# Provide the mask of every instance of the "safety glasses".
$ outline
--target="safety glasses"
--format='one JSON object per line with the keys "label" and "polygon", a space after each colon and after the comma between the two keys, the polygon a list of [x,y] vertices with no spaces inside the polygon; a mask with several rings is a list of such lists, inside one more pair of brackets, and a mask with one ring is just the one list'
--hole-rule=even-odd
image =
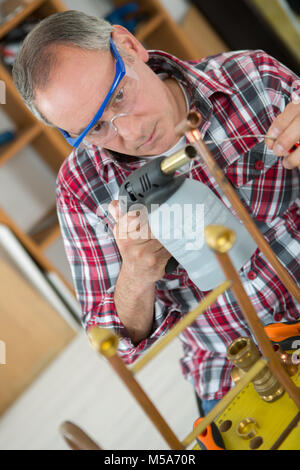
{"label": "safety glasses", "polygon": [[72,138],[68,132],[64,130],[59,128],[60,131],[71,146],[77,149],[81,143],[86,136],[99,120],[103,114],[107,105],[119,84],[126,73],[126,69],[123,60],[118,52],[116,47],[111,37],[110,39],[110,45],[111,51],[113,55],[116,60],[116,71],[113,83],[98,111],[92,120],[85,129],[78,137]]}

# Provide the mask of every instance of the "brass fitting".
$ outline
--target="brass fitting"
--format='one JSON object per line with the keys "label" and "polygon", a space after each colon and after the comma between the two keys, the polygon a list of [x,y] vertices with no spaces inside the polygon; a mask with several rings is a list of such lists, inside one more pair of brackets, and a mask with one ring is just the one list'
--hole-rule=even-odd
{"label": "brass fitting", "polygon": [[229,228],[224,226],[220,225],[213,224],[215,225],[207,225],[204,232],[205,234],[205,239],[208,246],[214,251],[221,253],[227,253],[232,247],[235,242],[236,238],[235,232]]}
{"label": "brass fitting", "polygon": [[117,352],[119,339],[113,332],[107,329],[100,328],[96,326],[90,329],[88,333],[88,337],[92,347],[97,351],[107,358],[114,356]]}
{"label": "brass fitting", "polygon": [[[234,341],[227,349],[227,357],[237,368],[241,370],[241,374],[238,374],[234,367],[233,372],[233,380],[237,382],[243,372],[247,372],[260,358],[258,349],[250,337],[240,337]],[[275,376],[271,372],[267,366],[253,379],[253,384],[255,389],[262,399],[267,402],[273,402],[282,396],[285,390]]]}
{"label": "brass fitting", "polygon": [[254,418],[250,417],[246,417],[248,418],[245,418],[238,424],[236,428],[236,432],[238,436],[244,439],[251,439],[255,437],[257,435],[259,426],[257,422]]}
{"label": "brass fitting", "polygon": [[243,370],[237,367],[234,367],[231,372],[231,377],[234,383],[237,384],[245,373]]}
{"label": "brass fitting", "polygon": [[292,354],[282,350],[279,344],[276,343],[272,345],[275,352],[278,356],[280,360],[281,363],[286,370],[289,376],[293,376],[298,372],[298,368],[296,364],[293,364],[292,359]]}

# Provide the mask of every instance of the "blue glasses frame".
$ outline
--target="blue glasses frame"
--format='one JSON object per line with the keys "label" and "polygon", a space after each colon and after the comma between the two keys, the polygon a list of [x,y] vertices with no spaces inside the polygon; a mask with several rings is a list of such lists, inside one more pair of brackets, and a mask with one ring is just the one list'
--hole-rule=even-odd
{"label": "blue glasses frame", "polygon": [[58,128],[65,138],[69,144],[75,148],[77,148],[88,133],[92,128],[100,119],[108,103],[116,89],[119,84],[126,73],[126,69],[123,60],[118,52],[116,47],[111,37],[110,39],[110,47],[113,55],[116,60],[116,71],[113,83],[111,87],[99,109],[96,114],[92,120],[85,129],[78,137],[72,138],[68,132],[60,128]]}

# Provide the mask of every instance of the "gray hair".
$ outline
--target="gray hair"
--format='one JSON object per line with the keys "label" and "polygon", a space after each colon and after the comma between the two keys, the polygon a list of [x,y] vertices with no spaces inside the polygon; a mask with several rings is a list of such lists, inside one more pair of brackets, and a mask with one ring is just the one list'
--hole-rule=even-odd
{"label": "gray hair", "polygon": [[41,21],[26,37],[17,55],[13,68],[13,80],[16,87],[24,102],[33,114],[40,120],[49,126],[53,126],[41,112],[37,108],[35,104],[35,90],[40,89],[45,89],[50,79],[50,74],[57,62],[57,57],[55,51],[55,46],[60,45],[67,45],[89,50],[101,50],[106,51],[110,49],[110,36],[113,29],[112,25],[103,19],[91,16],[79,11],[73,10],[68,10],[50,16]]}

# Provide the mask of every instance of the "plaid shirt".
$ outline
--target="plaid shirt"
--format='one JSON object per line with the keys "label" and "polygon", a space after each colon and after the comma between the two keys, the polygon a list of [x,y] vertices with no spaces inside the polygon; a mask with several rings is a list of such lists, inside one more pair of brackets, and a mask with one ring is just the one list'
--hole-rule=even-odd
{"label": "plaid shirt", "polygon": [[[273,152],[268,150],[261,139],[253,137],[224,143],[225,138],[251,134],[265,134],[276,116],[284,110],[291,98],[292,84],[297,78],[292,72],[262,51],[243,51],[226,53],[204,59],[199,62],[184,62],[162,51],[150,51],[149,67],[156,73],[165,73],[177,79],[186,91],[190,108],[199,110],[203,118],[200,128],[204,140],[213,140],[209,147],[215,159],[257,222],[260,229],[279,259],[296,281],[300,281],[300,224],[299,169],[286,170]],[[161,336],[166,334],[185,314],[196,306],[206,295],[194,285],[180,265],[173,274],[165,276],[156,283],[155,313],[151,335],[137,345],[133,344],[117,314],[114,302],[114,291],[121,265],[121,257],[112,233],[113,223],[107,209],[111,200],[118,199],[119,187],[130,173],[145,163],[146,159],[117,154],[95,147],[74,151],[64,162],[57,179],[57,207],[67,256],[69,260],[77,294],[83,313],[82,321],[86,329],[94,325],[113,329],[121,337],[119,351],[121,356],[129,365]],[[235,338],[252,334],[230,289],[180,335],[184,352],[181,364],[183,373],[203,399],[220,399],[232,386],[230,375],[231,367],[226,358],[226,349]],[[239,271],[242,282],[263,324],[281,321],[291,321],[299,318],[300,306],[287,291],[261,252],[257,249],[251,258]],[[220,198],[217,184],[205,166],[191,169],[190,177],[203,182]],[[223,198],[225,205],[232,211],[229,201]]]}

